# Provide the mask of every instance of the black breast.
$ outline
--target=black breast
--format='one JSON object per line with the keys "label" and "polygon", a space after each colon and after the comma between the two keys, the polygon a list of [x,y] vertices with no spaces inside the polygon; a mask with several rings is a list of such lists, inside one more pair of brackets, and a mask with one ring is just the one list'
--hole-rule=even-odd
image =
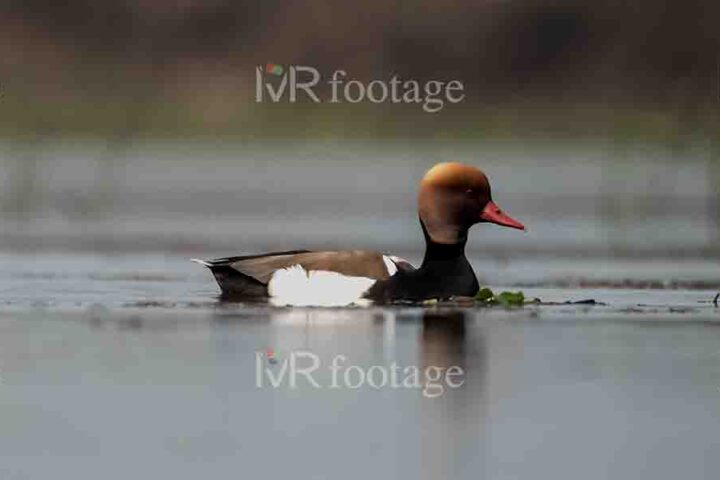
{"label": "black breast", "polygon": [[402,300],[411,301],[420,301],[430,299],[445,299],[455,296],[473,296],[477,293],[479,286],[474,271],[464,255],[451,258],[426,258],[419,270],[409,271],[400,271],[388,279],[379,281],[367,292],[366,297],[380,303],[385,303]]}

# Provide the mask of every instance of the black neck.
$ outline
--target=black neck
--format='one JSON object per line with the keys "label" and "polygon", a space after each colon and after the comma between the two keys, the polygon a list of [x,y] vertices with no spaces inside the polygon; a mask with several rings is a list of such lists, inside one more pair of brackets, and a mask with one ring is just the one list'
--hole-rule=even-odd
{"label": "black neck", "polygon": [[429,234],[424,224],[421,219],[420,222],[425,239],[426,246],[425,253],[421,268],[425,267],[437,262],[446,262],[465,258],[464,252],[467,241],[467,233],[464,232],[457,243],[447,244],[439,243],[434,241]]}
{"label": "black neck", "polygon": [[387,280],[377,282],[367,294],[367,298],[378,298],[382,301],[407,300],[417,301],[435,298],[442,299],[458,296],[473,296],[477,293],[479,286],[471,265],[465,256],[464,250],[467,240],[467,230],[463,231],[459,237],[459,241],[451,244],[446,244],[435,242],[428,233],[425,224],[420,220],[425,238],[426,246],[425,254],[422,265],[419,269],[407,272],[401,271]]}

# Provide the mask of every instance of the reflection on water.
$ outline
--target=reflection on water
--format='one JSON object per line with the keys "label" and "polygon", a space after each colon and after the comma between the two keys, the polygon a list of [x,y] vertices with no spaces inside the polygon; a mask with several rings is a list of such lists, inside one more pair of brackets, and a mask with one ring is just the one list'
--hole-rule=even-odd
{"label": "reflection on water", "polygon": [[[60,469],[82,478],[126,479],[150,472],[160,478],[222,478],[239,474],[277,478],[445,478],[452,479],[501,478],[645,478],[649,479],[708,478],[708,472],[720,473],[717,444],[720,373],[720,330],[711,323],[684,321],[620,321],[586,320],[582,314],[530,316],[529,311],[405,309],[217,309],[209,310],[144,310],[139,328],[113,328],[127,313],[98,309],[95,323],[77,321],[76,313],[0,313],[0,417],[0,472],[4,478],[50,478]],[[256,388],[256,354],[272,347],[280,363],[293,351],[312,351],[326,367],[337,354],[347,357],[342,368],[398,365],[463,367],[466,383],[430,399],[418,388],[317,388],[301,382],[297,388]],[[331,374],[325,368],[317,377],[321,386],[328,386]]]}
{"label": "reflection on water", "polygon": [[[482,328],[467,328],[467,313],[461,310],[425,311],[422,316],[421,361],[423,368],[439,367],[446,370],[454,366],[462,368],[464,383],[460,388],[446,389],[442,397],[422,404],[422,424],[424,433],[422,444],[422,464],[423,478],[432,479],[457,477],[466,469],[477,470],[479,466],[469,466],[464,458],[474,453],[478,459],[472,462],[484,462],[484,452],[486,448],[483,431],[485,422],[486,409],[484,397],[484,385],[486,362]],[[474,445],[467,443],[467,438],[478,438]]]}
{"label": "reflection on water", "polygon": [[468,366],[466,362],[467,348],[465,343],[466,335],[466,314],[463,310],[451,311],[428,311],[423,313],[422,358],[423,365],[433,365],[447,368],[456,364],[464,369]]}

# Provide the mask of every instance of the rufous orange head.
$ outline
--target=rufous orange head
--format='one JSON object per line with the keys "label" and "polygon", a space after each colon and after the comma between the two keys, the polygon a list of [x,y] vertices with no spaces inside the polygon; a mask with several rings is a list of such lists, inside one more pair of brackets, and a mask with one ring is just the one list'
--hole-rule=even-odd
{"label": "rufous orange head", "polygon": [[451,244],[465,241],[470,227],[477,223],[486,222],[517,229],[526,230],[523,225],[506,214],[493,202],[489,180],[483,172],[475,167],[455,162],[438,163],[426,173],[421,182],[418,198],[418,209],[420,218],[430,238],[437,243]]}

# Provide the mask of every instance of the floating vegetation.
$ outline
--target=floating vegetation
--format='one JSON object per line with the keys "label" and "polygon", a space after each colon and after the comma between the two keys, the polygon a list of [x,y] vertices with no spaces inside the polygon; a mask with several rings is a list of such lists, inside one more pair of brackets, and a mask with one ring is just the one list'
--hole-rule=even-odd
{"label": "floating vegetation", "polygon": [[482,287],[478,292],[474,298],[477,303],[488,305],[499,305],[505,307],[523,306],[525,303],[525,297],[522,291],[512,292],[508,291],[504,291],[496,295],[490,288]]}
{"label": "floating vegetation", "polygon": [[[591,299],[586,299],[574,301],[554,302],[545,302],[538,298],[528,300],[522,291],[503,291],[497,294],[487,287],[482,287],[474,297],[454,297],[445,300],[435,299],[429,299],[420,303],[424,306],[460,306],[464,307],[481,306],[495,306],[507,308],[520,307],[527,305],[550,306],[570,305],[583,306],[605,306],[608,304]],[[413,303],[406,303],[410,305]]]}
{"label": "floating vegetation", "polygon": [[520,291],[514,292],[504,291],[496,295],[490,288],[482,287],[474,297],[452,297],[446,300],[441,300],[436,298],[423,301],[420,305],[427,306],[463,306],[467,307],[478,306],[489,306],[516,307],[522,306],[528,303],[539,303],[540,299],[535,299],[531,302],[526,302],[524,293]]}

